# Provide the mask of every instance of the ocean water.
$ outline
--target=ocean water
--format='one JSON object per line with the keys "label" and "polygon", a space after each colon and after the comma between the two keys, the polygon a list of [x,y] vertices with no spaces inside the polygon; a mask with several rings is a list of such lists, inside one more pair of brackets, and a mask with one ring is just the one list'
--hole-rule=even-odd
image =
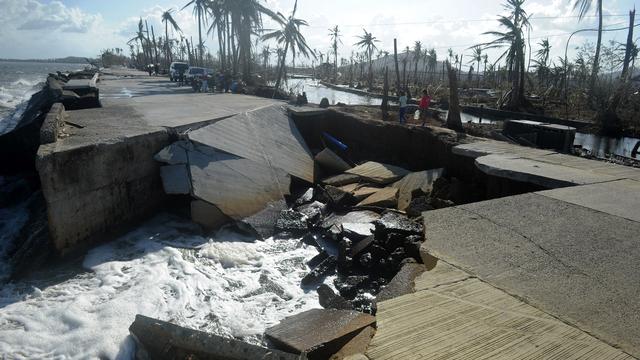
{"label": "ocean water", "polygon": [[211,237],[200,236],[192,223],[165,215],[161,215],[119,239],[93,249],[84,258],[80,269],[56,282],[59,274],[48,274],[46,280],[5,284],[0,290],[0,358],[23,359],[133,359],[135,347],[128,328],[138,313],[188,327],[228,337],[240,338],[252,343],[261,344],[263,331],[288,316],[319,306],[317,293],[312,289],[300,288],[300,280],[309,270],[305,263],[319,252],[298,239],[253,241],[233,232],[223,230]]}
{"label": "ocean water", "polygon": [[[15,120],[19,117],[21,105],[31,97],[35,92],[39,91],[41,87],[41,83],[45,81],[49,73],[71,71],[84,69],[87,64],[40,63],[32,62],[16,62],[0,61],[0,134],[11,129],[14,124]],[[17,111],[14,117],[11,114]]]}

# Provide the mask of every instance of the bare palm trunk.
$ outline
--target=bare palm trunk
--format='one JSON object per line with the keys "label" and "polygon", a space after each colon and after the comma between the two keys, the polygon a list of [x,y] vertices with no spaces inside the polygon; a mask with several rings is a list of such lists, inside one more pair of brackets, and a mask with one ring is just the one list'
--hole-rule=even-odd
{"label": "bare palm trunk", "polygon": [[289,44],[288,40],[287,42],[286,40],[285,46],[282,57],[278,72],[277,78],[274,91],[273,97],[274,99],[280,87],[283,73],[285,65],[286,59],[286,55],[288,50]]}
{"label": "bare palm trunk", "polygon": [[199,56],[199,60],[198,60],[200,65],[203,65],[203,50],[202,31],[202,18],[201,20],[202,15],[200,11],[198,9],[198,22],[199,42],[198,48]]}
{"label": "bare palm trunk", "polygon": [[151,28],[153,43],[153,47],[155,55],[155,61],[154,65],[158,64],[158,48],[156,42],[154,33],[154,29],[152,25]]}
{"label": "bare palm trunk", "polygon": [[368,87],[369,91],[371,91],[373,84],[373,79],[372,60],[372,50],[370,50],[368,55],[369,59],[369,72]]}
{"label": "bare palm trunk", "polygon": [[165,57],[166,57],[165,61],[166,65],[167,73],[169,72],[170,60],[170,51],[168,37],[168,21],[165,21]]}
{"label": "bare palm trunk", "polygon": [[396,91],[399,92],[400,90],[401,83],[400,82],[400,76],[398,60],[397,45],[397,39],[394,39],[394,57],[396,76]]}
{"label": "bare palm trunk", "polygon": [[389,93],[388,71],[388,68],[385,66],[384,74],[383,93],[383,97],[381,107],[382,115],[382,119],[386,121],[389,117],[388,95]]}
{"label": "bare palm trunk", "polygon": [[458,90],[457,77],[456,70],[452,68],[450,63],[448,61],[446,64],[448,73],[449,83],[449,108],[446,123],[447,128],[460,132],[464,132],[461,119],[458,95]]}
{"label": "bare palm trunk", "polygon": [[635,10],[629,12],[629,27],[624,59],[623,62],[623,67],[618,85],[610,99],[608,106],[605,111],[600,111],[597,115],[596,121],[602,125],[602,131],[608,135],[619,135],[622,131],[622,125],[620,119],[617,114],[617,110],[626,92],[629,85],[629,80],[630,76],[629,72],[629,68],[631,60],[631,52],[634,44],[633,37],[633,33],[635,17]]}
{"label": "bare palm trunk", "polygon": [[602,0],[597,0],[598,12],[598,34],[596,46],[596,51],[594,56],[594,60],[592,66],[592,71],[589,86],[589,103],[591,103],[593,99],[593,94],[595,90],[596,83],[597,77],[599,70],[599,64],[601,48],[602,39],[603,21],[602,4]]}

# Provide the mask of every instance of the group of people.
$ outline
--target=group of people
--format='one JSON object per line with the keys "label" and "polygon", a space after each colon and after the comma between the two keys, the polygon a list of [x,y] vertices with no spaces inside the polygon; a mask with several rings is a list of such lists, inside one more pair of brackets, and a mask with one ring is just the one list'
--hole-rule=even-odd
{"label": "group of people", "polygon": [[[431,101],[431,97],[429,94],[427,89],[422,90],[422,96],[420,100],[418,110],[419,114],[417,118],[422,120],[422,126],[425,126],[427,115],[427,111],[430,105]],[[408,104],[408,97],[404,91],[400,91],[399,96],[399,113],[398,115],[400,124],[406,124],[406,119]]]}

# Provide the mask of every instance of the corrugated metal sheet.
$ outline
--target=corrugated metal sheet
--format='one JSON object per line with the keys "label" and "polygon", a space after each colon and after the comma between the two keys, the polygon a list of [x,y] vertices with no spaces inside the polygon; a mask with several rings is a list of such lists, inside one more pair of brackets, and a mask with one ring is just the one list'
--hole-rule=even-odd
{"label": "corrugated metal sheet", "polygon": [[281,105],[271,105],[222,120],[189,133],[189,138],[194,141],[252,161],[267,166],[278,168],[289,174],[310,182],[314,182],[314,162],[310,152],[294,123]]}
{"label": "corrugated metal sheet", "polygon": [[388,184],[400,179],[409,173],[409,171],[400,167],[395,166],[371,161],[369,161],[346,171],[346,173],[358,175],[365,180],[380,184]]}
{"label": "corrugated metal sheet", "polygon": [[385,359],[467,359],[471,360],[486,359],[556,359],[611,360],[633,359],[633,357],[599,340],[580,330],[566,324],[531,306],[475,278],[465,277],[458,271],[436,273],[438,281],[433,281],[428,271],[416,280],[416,292],[379,303],[377,315],[378,330],[365,354],[372,360]]}

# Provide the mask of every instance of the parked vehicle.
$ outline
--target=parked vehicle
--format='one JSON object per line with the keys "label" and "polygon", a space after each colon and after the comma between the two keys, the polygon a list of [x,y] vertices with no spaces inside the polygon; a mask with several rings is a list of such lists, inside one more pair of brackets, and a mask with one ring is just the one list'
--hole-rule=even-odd
{"label": "parked vehicle", "polygon": [[169,71],[170,81],[175,82],[173,81],[178,81],[179,74],[181,71],[186,74],[187,70],[189,69],[189,65],[187,63],[183,62],[172,62],[170,65]]}
{"label": "parked vehicle", "polygon": [[206,69],[201,67],[189,67],[188,71],[185,74],[186,79],[187,83],[191,83],[194,78],[200,78],[206,75]]}

